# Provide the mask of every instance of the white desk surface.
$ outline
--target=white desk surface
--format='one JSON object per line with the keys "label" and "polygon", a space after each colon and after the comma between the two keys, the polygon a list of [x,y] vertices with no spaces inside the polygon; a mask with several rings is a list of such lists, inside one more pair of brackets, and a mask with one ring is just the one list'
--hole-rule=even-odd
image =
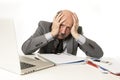
{"label": "white desk surface", "polygon": [[69,64],[65,65],[60,65],[46,69],[39,71],[35,72],[25,75],[20,75],[9,72],[2,69],[0,69],[0,79],[3,80],[120,80],[120,77],[112,75],[113,74],[104,74],[97,69],[89,65],[85,64],[84,65],[78,64]]}

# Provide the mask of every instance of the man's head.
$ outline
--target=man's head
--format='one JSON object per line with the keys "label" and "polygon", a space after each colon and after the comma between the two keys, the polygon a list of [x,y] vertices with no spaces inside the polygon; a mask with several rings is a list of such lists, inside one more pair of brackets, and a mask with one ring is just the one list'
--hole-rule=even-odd
{"label": "man's head", "polygon": [[61,20],[64,19],[65,19],[64,22],[63,21],[59,28],[59,32],[57,36],[58,39],[64,39],[70,35],[72,26],[73,26],[73,21],[74,23],[73,18],[73,12],[72,12],[68,10],[63,10],[61,11],[60,11],[56,14],[59,15],[57,14],[62,13],[63,14],[63,18],[62,16]]}

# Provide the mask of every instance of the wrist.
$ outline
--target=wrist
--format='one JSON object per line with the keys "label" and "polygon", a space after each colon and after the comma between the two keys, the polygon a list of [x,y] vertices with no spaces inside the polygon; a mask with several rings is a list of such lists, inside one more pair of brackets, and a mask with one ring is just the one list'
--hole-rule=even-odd
{"label": "wrist", "polygon": [[54,39],[50,32],[49,32],[45,34],[44,34],[46,39],[47,39],[48,42],[52,41]]}
{"label": "wrist", "polygon": [[80,35],[78,33],[74,33],[72,34],[75,39],[78,39]]}
{"label": "wrist", "polygon": [[57,35],[53,32],[51,32],[52,37],[55,37]]}

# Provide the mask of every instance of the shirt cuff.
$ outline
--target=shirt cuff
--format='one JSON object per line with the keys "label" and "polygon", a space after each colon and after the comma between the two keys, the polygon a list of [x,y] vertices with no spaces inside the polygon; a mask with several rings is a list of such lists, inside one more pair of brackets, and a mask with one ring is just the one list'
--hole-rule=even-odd
{"label": "shirt cuff", "polygon": [[77,42],[81,45],[82,45],[86,42],[86,38],[82,35],[80,34],[78,39],[76,39]]}
{"label": "shirt cuff", "polygon": [[53,40],[54,40],[54,39],[50,32],[48,33],[47,34],[46,32],[45,37],[47,40],[49,42]]}

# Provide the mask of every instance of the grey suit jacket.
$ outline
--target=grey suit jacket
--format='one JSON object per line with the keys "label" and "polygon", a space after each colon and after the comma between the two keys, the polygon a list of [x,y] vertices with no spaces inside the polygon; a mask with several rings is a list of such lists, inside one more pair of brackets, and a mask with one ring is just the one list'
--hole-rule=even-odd
{"label": "grey suit jacket", "polygon": [[[38,25],[38,27],[34,34],[26,41],[24,43],[22,46],[22,50],[24,53],[24,54],[28,55],[33,53],[34,52],[39,49],[39,51],[37,52],[42,53],[52,53],[52,50],[54,50],[54,46],[56,42],[55,41],[57,40],[53,40],[49,42],[48,42],[44,35],[45,34],[51,31],[51,29],[52,23],[44,21],[40,21]],[[67,52],[71,54],[76,55],[77,49],[78,46],[82,51],[84,51],[86,55],[92,57],[99,58],[103,56],[103,52],[101,48],[93,41],[87,38],[86,37],[86,42],[82,45],[80,45],[71,35],[66,39],[67,45],[66,44],[67,50]],[[79,33],[82,34],[82,27],[79,27],[78,30]]]}

